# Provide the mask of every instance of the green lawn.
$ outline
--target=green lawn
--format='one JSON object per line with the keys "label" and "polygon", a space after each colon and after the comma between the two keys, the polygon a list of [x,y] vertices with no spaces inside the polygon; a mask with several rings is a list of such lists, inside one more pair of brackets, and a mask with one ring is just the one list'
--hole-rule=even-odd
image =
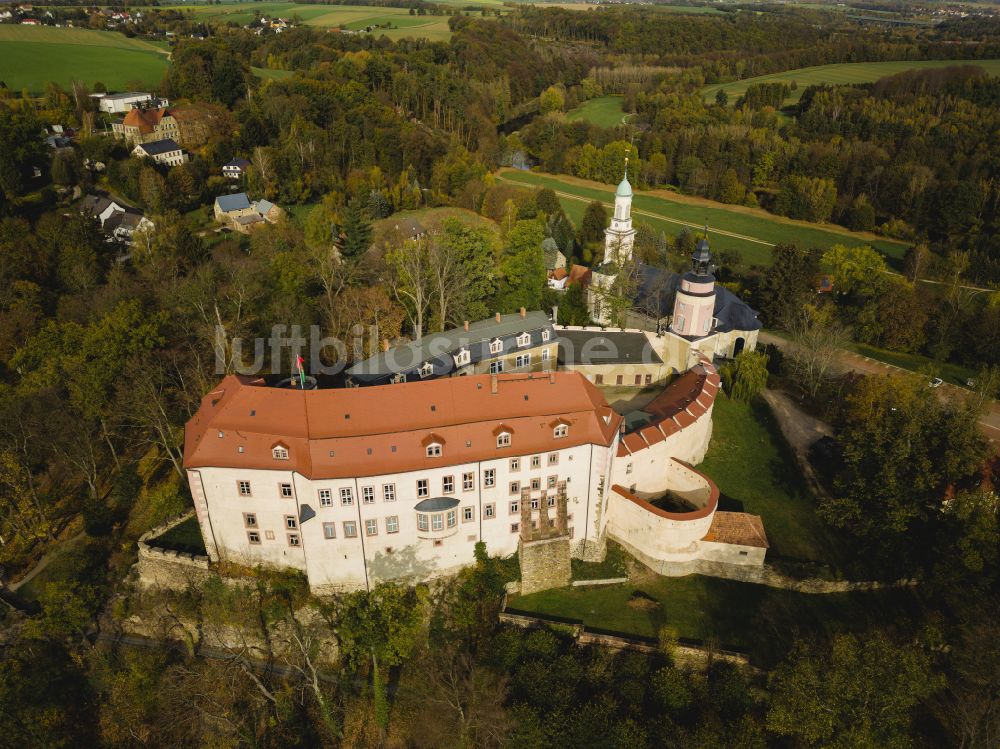
{"label": "green lawn", "polygon": [[[716,642],[719,647],[747,652],[755,664],[765,667],[772,665],[785,654],[796,636],[818,635],[844,631],[862,631],[883,624],[905,626],[918,607],[915,596],[907,590],[818,595],[799,593],[758,585],[696,575],[672,578],[651,575],[649,580],[636,584],[554,589],[526,596],[513,596],[508,599],[508,610],[552,616],[582,621],[587,628],[643,637],[654,637],[662,626],[672,627],[682,639]],[[635,598],[654,599],[658,605],[635,607]]]}
{"label": "green lawn", "polygon": [[155,46],[139,40],[130,40],[120,34],[79,29],[0,25],[0,78],[11,90],[18,91],[25,89],[32,93],[41,93],[46,83],[52,80],[67,89],[75,78],[90,86],[99,81],[112,89],[126,89],[132,84],[150,87],[159,83],[168,65],[167,55]]}
{"label": "green lawn", "polygon": [[991,75],[1000,75],[1000,60],[977,60],[973,61],[951,60],[936,60],[932,61],[901,61],[833,64],[803,68],[726,83],[709,85],[702,89],[703,100],[714,101],[717,91],[725,89],[731,106],[752,84],[779,82],[788,83],[795,82],[798,88],[790,93],[785,105],[797,102],[806,88],[811,85],[824,84],[841,85],[873,82],[883,77],[918,68],[939,68],[953,65],[972,64],[982,67]]}
{"label": "green lawn", "polygon": [[191,517],[160,536],[150,541],[150,545],[155,547],[202,555],[206,554],[204,543],[198,522],[195,517]]}
{"label": "green lawn", "polygon": [[613,127],[620,124],[625,113],[622,108],[623,96],[605,96],[588,100],[581,105],[567,112],[566,119],[570,121],[584,120],[603,127]]}
{"label": "green lawn", "polygon": [[770,544],[768,555],[837,565],[836,545],[815,512],[814,501],[802,478],[798,467],[768,407],[762,401],[750,405],[734,401],[721,393],[714,403],[712,439],[705,460],[697,467],[718,484],[721,493],[720,508],[760,515]]}
{"label": "green lawn", "polygon": [[253,74],[264,80],[280,80],[292,76],[294,71],[252,67],[251,70]]}
{"label": "green lawn", "polygon": [[[827,248],[835,244],[859,245],[868,243],[885,254],[890,267],[900,268],[908,244],[855,233],[834,225],[817,225],[772,216],[765,212],[736,207],[705,200],[686,200],[670,197],[665,190],[655,194],[636,193],[633,202],[633,217],[635,222],[648,224],[657,230],[674,236],[684,228],[700,229],[708,222],[710,229],[710,240],[714,249],[737,251],[745,264],[771,264],[771,247],[778,243],[793,242],[801,246]],[[544,173],[503,169],[497,175],[499,180],[534,187],[550,187],[556,191],[568,215],[579,225],[588,202],[599,199],[609,207],[613,205],[614,187],[599,183]]]}

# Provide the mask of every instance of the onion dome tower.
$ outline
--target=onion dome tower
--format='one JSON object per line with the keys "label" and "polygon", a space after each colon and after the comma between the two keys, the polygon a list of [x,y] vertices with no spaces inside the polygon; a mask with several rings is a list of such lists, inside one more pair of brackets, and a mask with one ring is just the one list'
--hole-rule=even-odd
{"label": "onion dome tower", "polygon": [[628,161],[626,157],[624,175],[616,190],[614,212],[609,227],[605,229],[605,261],[612,262],[617,259],[623,261],[631,259],[634,243],[635,231],[632,226],[631,213],[631,205],[633,194],[632,188],[627,178],[627,167]]}
{"label": "onion dome tower", "polygon": [[682,276],[680,285],[676,293],[673,315],[670,327],[672,332],[690,339],[702,338],[711,334],[714,328],[715,288],[715,281],[709,245],[706,238],[702,238],[697,244],[694,252],[691,257],[693,267]]}

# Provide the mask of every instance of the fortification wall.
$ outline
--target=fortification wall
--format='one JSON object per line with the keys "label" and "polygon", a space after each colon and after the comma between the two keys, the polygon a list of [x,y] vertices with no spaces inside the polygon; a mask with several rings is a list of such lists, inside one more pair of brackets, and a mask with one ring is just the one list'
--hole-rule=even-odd
{"label": "fortification wall", "polygon": [[138,541],[138,560],[133,568],[139,588],[159,587],[175,590],[182,590],[193,584],[200,583],[212,574],[209,569],[210,561],[207,556],[190,554],[156,547],[154,539],[187,520],[195,514],[195,510],[189,510],[142,534]]}

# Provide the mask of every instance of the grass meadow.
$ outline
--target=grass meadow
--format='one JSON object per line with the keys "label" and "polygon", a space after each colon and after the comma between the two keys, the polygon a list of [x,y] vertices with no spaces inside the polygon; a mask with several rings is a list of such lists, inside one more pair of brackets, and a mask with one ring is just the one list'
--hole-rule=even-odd
{"label": "grass meadow", "polygon": [[159,83],[168,65],[167,50],[143,40],[129,39],[120,33],[80,29],[6,25],[0,25],[0,78],[10,90],[19,91],[25,89],[32,93],[42,92],[46,83],[52,80],[67,89],[75,78],[89,85],[100,82],[113,90],[131,88],[130,84],[152,86]]}
{"label": "grass meadow", "polygon": [[797,102],[806,88],[811,85],[825,84],[838,85],[866,83],[873,82],[883,77],[914,69],[939,68],[956,65],[971,64],[980,66],[993,76],[1000,75],[1000,60],[979,60],[973,61],[951,60],[930,61],[903,61],[833,64],[803,68],[726,83],[709,85],[702,89],[703,100],[713,101],[719,90],[726,91],[731,106],[752,84],[781,82],[790,84],[794,81],[797,87],[785,101],[786,105]]}
{"label": "grass meadow", "polygon": [[[635,223],[648,223],[654,230],[676,235],[685,227],[699,230],[708,222],[710,230],[710,240],[713,248],[738,252],[744,264],[768,265],[771,261],[771,249],[775,244],[793,242],[803,246],[827,248],[835,244],[859,245],[868,243],[884,254],[890,266],[900,269],[908,244],[859,233],[834,225],[820,225],[778,217],[762,210],[728,205],[708,200],[677,195],[664,190],[649,193],[635,192],[632,212]],[[535,188],[548,187],[556,191],[568,215],[579,225],[588,202],[599,199],[609,207],[613,205],[615,187],[568,176],[504,169],[497,174],[499,180]]]}
{"label": "grass meadow", "polygon": [[566,113],[566,119],[571,121],[585,120],[605,128],[619,125],[625,113],[622,108],[623,96],[605,96],[589,100]]}

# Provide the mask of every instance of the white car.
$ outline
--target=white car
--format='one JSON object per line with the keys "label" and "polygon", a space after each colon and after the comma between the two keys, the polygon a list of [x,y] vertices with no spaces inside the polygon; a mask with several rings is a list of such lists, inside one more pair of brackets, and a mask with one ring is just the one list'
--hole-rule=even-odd
{"label": "white car", "polygon": [[929,381],[929,387],[934,388],[940,387],[943,383],[943,379],[936,377]]}

